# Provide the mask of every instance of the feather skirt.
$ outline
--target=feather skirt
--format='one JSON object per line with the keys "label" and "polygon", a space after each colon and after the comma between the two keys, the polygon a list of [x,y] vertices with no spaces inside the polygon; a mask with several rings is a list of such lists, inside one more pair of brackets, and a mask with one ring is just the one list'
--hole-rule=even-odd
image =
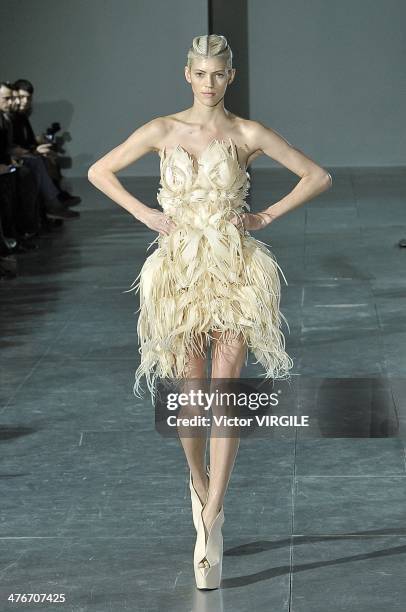
{"label": "feather skirt", "polygon": [[293,363],[285,349],[285,338],[281,328],[283,320],[289,326],[280,309],[281,288],[278,269],[287,282],[273,254],[264,243],[250,236],[248,232],[242,234],[233,223],[227,221],[227,209],[221,214],[215,213],[203,223],[182,223],[168,236],[158,235],[158,247],[146,260],[139,274],[128,291],[139,293],[140,306],[137,327],[141,362],[135,373],[134,394],[140,398],[140,380],[145,375],[148,388],[153,397],[156,378],[181,378],[185,376],[189,355],[202,355],[212,338],[211,331],[220,332],[220,341],[229,342],[241,336],[247,349],[245,363],[250,349],[264,369],[266,378],[287,378]]}

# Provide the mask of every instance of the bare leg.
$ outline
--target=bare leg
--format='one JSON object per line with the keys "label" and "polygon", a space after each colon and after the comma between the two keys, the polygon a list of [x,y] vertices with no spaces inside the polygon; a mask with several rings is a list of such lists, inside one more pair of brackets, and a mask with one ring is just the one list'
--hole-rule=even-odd
{"label": "bare leg", "polygon": [[[210,476],[208,498],[202,512],[202,516],[206,533],[206,537],[216,516],[221,509],[238,450],[240,437],[222,437],[210,435]],[[212,332],[214,339],[213,344],[212,367],[211,378],[239,378],[246,354],[246,346],[241,335],[237,340],[220,341],[218,332]],[[205,559],[199,563],[199,567],[209,567],[209,562]]]}
{"label": "bare leg", "polygon": [[[186,428],[186,434],[182,437],[182,429],[178,427],[179,437],[185,453],[188,465],[192,475],[193,485],[203,505],[206,498],[208,489],[208,478],[206,472],[206,459],[205,461],[207,437],[206,428],[194,428],[196,435],[195,437],[190,437],[190,428]],[[187,369],[184,376],[187,380],[182,391],[186,393],[193,387],[193,379],[207,379],[206,365],[207,355],[207,350],[204,356],[198,354],[189,356]],[[189,406],[181,409],[186,413],[185,416],[190,417],[193,413],[193,408]],[[196,414],[200,414],[202,409],[198,409]]]}

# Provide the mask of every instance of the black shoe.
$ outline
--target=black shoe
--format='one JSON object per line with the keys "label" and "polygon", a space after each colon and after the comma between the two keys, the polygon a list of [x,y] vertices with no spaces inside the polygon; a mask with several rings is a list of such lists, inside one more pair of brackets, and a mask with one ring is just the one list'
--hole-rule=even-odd
{"label": "black shoe", "polygon": [[13,254],[17,252],[17,248],[19,243],[15,238],[10,237],[6,237],[4,236],[0,246],[0,258],[2,257],[6,257]]}
{"label": "black shoe", "polygon": [[11,237],[4,237],[4,242],[7,248],[12,250],[13,249],[15,248],[17,244],[17,240],[15,238]]}
{"label": "black shoe", "polygon": [[60,202],[66,206],[74,206],[78,205],[81,201],[81,198],[78,196],[74,196],[63,190],[62,191],[61,190],[57,196],[57,197]]}
{"label": "black shoe", "polygon": [[54,219],[64,219],[77,217],[81,216],[79,212],[69,210],[62,205],[56,197],[52,200],[48,200],[45,204],[46,213],[47,217]]}

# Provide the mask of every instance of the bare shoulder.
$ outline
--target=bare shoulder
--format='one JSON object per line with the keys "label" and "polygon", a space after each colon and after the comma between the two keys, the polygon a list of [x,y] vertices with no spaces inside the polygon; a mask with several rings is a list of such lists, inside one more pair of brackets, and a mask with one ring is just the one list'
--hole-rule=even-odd
{"label": "bare shoulder", "polygon": [[244,120],[245,139],[247,144],[253,152],[252,157],[256,157],[262,154],[264,154],[271,158],[301,177],[307,174],[319,175],[328,178],[331,183],[331,177],[327,171],[314,160],[297,147],[293,145],[283,136],[276,130],[257,120]]}
{"label": "bare shoulder", "polygon": [[158,117],[154,120],[155,124],[154,128],[155,132],[154,136],[156,145],[154,151],[159,153],[162,148],[167,145],[167,142],[174,138],[176,139],[182,135],[187,125],[187,119],[184,111]]}
{"label": "bare shoulder", "polygon": [[170,133],[172,132],[174,124],[176,120],[172,114],[167,116],[158,116],[151,119],[151,120],[137,128],[133,134],[135,138],[143,142],[150,152],[157,152],[161,149],[163,144]]}
{"label": "bare shoulder", "polygon": [[260,140],[258,136],[260,130],[260,126],[259,122],[234,115],[233,118],[233,133],[238,137],[235,139],[241,142],[241,149],[244,150],[247,156],[247,166],[253,162],[258,157],[263,154],[263,152],[259,144]]}
{"label": "bare shoulder", "polygon": [[159,116],[153,118],[149,121],[141,126],[136,131],[137,135],[142,138],[146,142],[148,142],[150,152],[158,151],[161,147],[161,144],[170,130],[170,119],[164,116]]}
{"label": "bare shoulder", "polygon": [[241,129],[248,147],[254,152],[264,153],[262,145],[266,142],[269,147],[269,143],[272,139],[276,142],[282,138],[287,144],[291,144],[274,129],[257,120],[245,119],[241,119]]}
{"label": "bare shoulder", "polygon": [[167,132],[168,128],[166,119],[162,117],[155,117],[146,123],[139,126],[121,143],[108,152],[90,166],[88,172],[92,174],[99,171],[109,171],[115,173],[127,167],[147,154],[158,150]]}

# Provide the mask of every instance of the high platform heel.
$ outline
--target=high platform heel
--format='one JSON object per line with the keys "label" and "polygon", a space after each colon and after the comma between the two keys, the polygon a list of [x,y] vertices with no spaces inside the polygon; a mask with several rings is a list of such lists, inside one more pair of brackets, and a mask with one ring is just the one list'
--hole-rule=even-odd
{"label": "high platform heel", "polygon": [[[194,526],[197,532],[198,526],[199,516],[203,508],[203,506],[197,493],[193,485],[192,474],[190,470],[189,488],[190,488],[192,507],[193,520]],[[210,477],[210,467],[207,465],[206,470],[207,476]]]}
{"label": "high platform heel", "polygon": [[[205,535],[205,529],[201,512],[199,517],[196,543],[194,551],[194,569],[196,585],[198,589],[215,589],[220,586],[222,570],[223,546],[223,538],[221,530],[224,520],[224,512],[222,506],[219,512],[214,520],[207,537],[207,542]],[[205,559],[209,562],[209,567],[199,567],[199,563]]]}

